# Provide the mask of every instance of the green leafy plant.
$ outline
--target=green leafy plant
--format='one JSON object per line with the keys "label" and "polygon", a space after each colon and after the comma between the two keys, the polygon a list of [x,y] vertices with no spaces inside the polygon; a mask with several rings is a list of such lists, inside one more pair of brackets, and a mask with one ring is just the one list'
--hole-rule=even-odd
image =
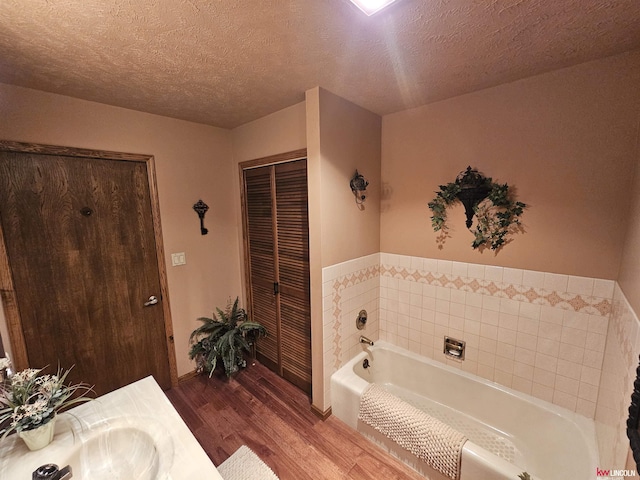
{"label": "green leafy plant", "polygon": [[216,307],[217,317],[214,312],[213,318],[198,318],[203,324],[191,333],[190,340],[190,347],[189,357],[196,360],[197,372],[208,372],[211,378],[220,358],[223,362],[226,375],[229,377],[240,368],[247,367],[243,352],[248,352],[250,348],[250,343],[254,342],[259,338],[268,335],[265,327],[258,323],[249,321],[245,310],[238,307],[239,300],[237,297],[233,303],[229,303],[224,311]]}
{"label": "green leafy plant", "polygon": [[75,404],[90,400],[86,395],[93,391],[90,385],[82,383],[71,385],[64,385],[70,370],[63,371],[59,369],[55,375],[41,375],[42,369],[26,369],[13,375],[0,386],[0,425],[5,426],[1,432],[3,438],[13,431],[21,432],[35,429],[48,423],[54,418],[56,413]]}
{"label": "green leafy plant", "polygon": [[520,227],[520,218],[526,206],[524,203],[510,199],[507,184],[493,184],[488,197],[473,208],[477,221],[474,232],[474,240],[472,243],[472,248],[477,248],[484,245],[489,246],[491,250],[497,250],[505,244],[506,238],[510,233],[514,233]]}
{"label": "green leafy plant", "polygon": [[[472,248],[488,247],[492,250],[498,250],[506,243],[508,235],[517,231],[520,227],[520,217],[526,207],[524,203],[513,200],[507,184],[494,183],[490,177],[485,177],[469,166],[466,171],[461,173],[454,181],[444,185],[440,185],[435,198],[427,204],[432,212],[431,221],[434,232],[442,231],[444,236],[448,235],[447,216],[447,208],[461,202],[464,197],[475,194],[477,199],[473,204],[473,213],[476,218],[476,226],[472,231],[474,238]],[[466,226],[471,227],[471,211],[469,210]]]}
{"label": "green leafy plant", "polygon": [[459,202],[457,196],[461,190],[460,182],[452,182],[445,185],[439,185],[440,191],[436,192],[436,196],[428,205],[433,214],[431,218],[433,228],[435,232],[447,229],[446,221],[447,219],[446,209],[457,202]]}

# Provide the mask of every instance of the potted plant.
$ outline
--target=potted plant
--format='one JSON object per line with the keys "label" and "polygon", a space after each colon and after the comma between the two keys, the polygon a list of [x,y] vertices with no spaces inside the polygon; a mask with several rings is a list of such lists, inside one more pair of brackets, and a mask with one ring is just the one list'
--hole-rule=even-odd
{"label": "potted plant", "polygon": [[0,386],[0,424],[3,428],[0,432],[2,439],[14,431],[25,441],[28,448],[32,450],[37,450],[49,444],[53,438],[56,415],[60,411],[78,403],[90,400],[86,395],[93,390],[88,384],[65,385],[65,381],[71,369],[62,372],[59,368],[56,375],[46,375],[42,374],[43,369],[26,369],[13,375]]}
{"label": "potted plant", "polygon": [[222,360],[227,377],[230,377],[233,373],[246,366],[244,352],[248,352],[252,343],[259,338],[268,335],[265,327],[258,323],[249,321],[246,311],[238,306],[239,299],[237,297],[233,303],[229,302],[225,310],[216,308],[217,316],[214,312],[213,318],[198,318],[203,324],[191,333],[190,340],[191,348],[189,354],[190,358],[196,360],[197,372],[207,371],[211,377],[220,359]]}

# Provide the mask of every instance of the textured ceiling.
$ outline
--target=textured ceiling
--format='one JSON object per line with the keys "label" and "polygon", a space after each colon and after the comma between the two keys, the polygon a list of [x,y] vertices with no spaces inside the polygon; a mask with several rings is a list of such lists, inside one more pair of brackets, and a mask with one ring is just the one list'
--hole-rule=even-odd
{"label": "textured ceiling", "polygon": [[382,115],[578,63],[640,48],[640,0],[402,0],[370,18],[345,0],[0,0],[0,82],[8,83],[227,128],[235,127],[303,100],[305,91],[318,85],[372,111]]}

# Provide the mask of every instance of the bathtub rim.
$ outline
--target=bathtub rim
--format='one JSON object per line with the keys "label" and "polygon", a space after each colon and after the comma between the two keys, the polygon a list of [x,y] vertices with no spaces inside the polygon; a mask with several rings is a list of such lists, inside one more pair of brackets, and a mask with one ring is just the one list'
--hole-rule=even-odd
{"label": "bathtub rim", "polygon": [[354,367],[365,359],[372,352],[379,349],[389,350],[417,361],[459,376],[483,385],[488,388],[496,389],[511,397],[515,397],[531,403],[535,406],[546,411],[555,416],[562,417],[575,425],[586,441],[592,472],[599,464],[599,453],[597,445],[597,437],[594,420],[568,409],[500,384],[481,377],[475,374],[458,369],[446,364],[395,345],[383,340],[377,340],[372,347],[362,345],[362,351],[349,360],[332,375],[331,381],[339,381],[342,387],[347,388],[360,398],[370,383],[355,372]]}

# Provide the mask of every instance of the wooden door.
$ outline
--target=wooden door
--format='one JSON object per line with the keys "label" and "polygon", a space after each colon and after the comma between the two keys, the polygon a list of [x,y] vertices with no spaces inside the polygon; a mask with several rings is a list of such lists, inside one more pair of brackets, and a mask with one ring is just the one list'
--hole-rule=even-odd
{"label": "wooden door", "polygon": [[280,367],[281,363],[279,310],[276,293],[277,272],[276,251],[274,240],[274,228],[273,217],[274,213],[272,193],[272,167],[267,167],[245,170],[246,213],[248,260],[250,275],[248,282],[250,291],[249,310],[252,320],[259,322],[267,329],[268,335],[257,342],[257,351],[259,360],[270,369],[281,375]]}
{"label": "wooden door", "polygon": [[260,322],[267,328],[269,335],[259,341],[257,346],[258,360],[305,391],[311,393],[311,346],[308,231],[306,159],[248,169],[244,171],[245,189],[245,218],[250,305],[249,309],[253,320]]}
{"label": "wooden door", "polygon": [[282,376],[307,392],[311,393],[311,343],[308,226],[308,209],[306,169],[306,160],[274,165],[276,210],[276,235],[279,294],[281,359]]}
{"label": "wooden door", "polygon": [[[162,286],[147,162],[89,158],[85,156],[49,155],[3,151],[0,155],[0,224],[4,239],[3,245],[12,283],[10,292],[3,284],[3,304],[10,320],[18,314],[19,329],[12,328],[23,340],[28,366],[35,368],[47,366],[68,368],[74,366],[70,379],[94,384],[97,394],[105,393],[152,374],[163,389],[170,388],[176,367],[170,359],[168,339],[172,339],[169,318],[165,318],[166,286]],[[154,295],[159,301],[145,306]]]}

